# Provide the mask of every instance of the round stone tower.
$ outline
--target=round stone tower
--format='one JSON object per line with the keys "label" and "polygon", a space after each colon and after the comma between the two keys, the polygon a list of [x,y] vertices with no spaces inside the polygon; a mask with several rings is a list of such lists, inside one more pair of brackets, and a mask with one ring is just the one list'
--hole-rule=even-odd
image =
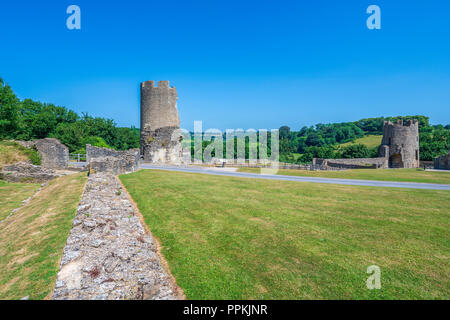
{"label": "round stone tower", "polygon": [[389,168],[419,168],[419,134],[418,121],[414,119],[415,120],[407,120],[404,124],[401,119],[394,123],[387,121],[384,122],[382,143],[379,150],[380,156],[388,159]]}
{"label": "round stone tower", "polygon": [[154,81],[141,82],[141,119],[140,123],[141,131],[141,156],[145,161],[154,162],[179,162],[181,155],[180,138],[177,134],[180,125],[180,121],[177,108],[177,92],[175,87],[169,87],[169,81],[159,81],[156,87]]}

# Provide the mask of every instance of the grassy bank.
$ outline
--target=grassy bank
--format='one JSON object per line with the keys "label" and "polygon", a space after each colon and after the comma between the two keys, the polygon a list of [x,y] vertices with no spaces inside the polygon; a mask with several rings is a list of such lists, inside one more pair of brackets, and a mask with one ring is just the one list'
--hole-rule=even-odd
{"label": "grassy bank", "polygon": [[34,194],[39,188],[41,184],[21,183],[10,183],[0,180],[0,221],[10,214],[12,210],[19,207],[22,202]]}
{"label": "grassy bank", "polygon": [[[189,299],[403,299],[435,298],[446,299],[450,298],[450,263],[449,209],[450,192],[440,191],[363,187],[263,180],[146,170],[120,177],[136,202],[152,232],[162,242],[163,252],[178,283]],[[382,287],[379,291],[366,289],[367,267],[376,264],[382,271]]]}
{"label": "grassy bank", "polygon": [[[427,183],[450,184],[450,172],[445,172],[425,171],[422,169],[360,169],[337,171],[315,171],[305,170],[283,169],[278,170],[278,175],[286,175],[312,177],[336,178],[345,179],[371,180],[384,181],[412,182]],[[260,173],[260,169],[256,168],[239,168],[238,172]]]}
{"label": "grassy bank", "polygon": [[[19,299],[27,295],[32,299],[41,299],[45,297],[51,292],[59,268],[59,264],[64,248],[86,179],[86,173],[80,173],[59,178],[53,181],[47,186],[43,188],[39,194],[7,220],[0,225],[0,299]],[[11,185],[11,192],[16,192],[16,186]],[[8,183],[2,187],[8,187]]]}
{"label": "grassy bank", "polygon": [[14,142],[10,141],[6,141],[2,140],[4,141],[0,141],[0,168],[5,165],[11,164],[22,161],[30,161],[36,165],[40,164],[41,160],[36,150],[29,149],[22,146]]}

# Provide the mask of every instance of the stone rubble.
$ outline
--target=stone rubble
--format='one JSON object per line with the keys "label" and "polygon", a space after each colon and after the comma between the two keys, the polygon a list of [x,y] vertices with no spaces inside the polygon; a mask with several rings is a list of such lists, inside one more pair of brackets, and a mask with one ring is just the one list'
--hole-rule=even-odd
{"label": "stone rubble", "polygon": [[52,299],[99,300],[129,299],[136,300],[177,299],[176,288],[163,268],[152,236],[146,233],[127,194],[115,176],[108,173],[96,173],[90,175],[73,223],[73,226],[65,247]]}
{"label": "stone rubble", "polygon": [[49,181],[60,176],[64,175],[57,171],[52,169],[46,168],[42,166],[38,166],[31,164],[27,162],[19,162],[14,164],[3,166],[1,174],[3,179],[10,182],[19,182],[40,183]]}

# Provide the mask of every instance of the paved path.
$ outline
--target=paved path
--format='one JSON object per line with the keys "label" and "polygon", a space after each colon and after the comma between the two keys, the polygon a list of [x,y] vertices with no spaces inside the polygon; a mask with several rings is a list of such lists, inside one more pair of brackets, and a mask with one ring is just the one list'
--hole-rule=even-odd
{"label": "paved path", "polygon": [[141,169],[146,169],[163,170],[205,174],[229,176],[244,178],[251,178],[290,181],[321,183],[351,185],[361,186],[386,187],[420,189],[441,190],[450,190],[450,184],[434,184],[426,183],[404,182],[379,181],[369,180],[342,179],[332,178],[307,177],[279,175],[267,175],[250,173],[213,170],[202,167],[192,167],[172,166],[145,164],[141,164]]}

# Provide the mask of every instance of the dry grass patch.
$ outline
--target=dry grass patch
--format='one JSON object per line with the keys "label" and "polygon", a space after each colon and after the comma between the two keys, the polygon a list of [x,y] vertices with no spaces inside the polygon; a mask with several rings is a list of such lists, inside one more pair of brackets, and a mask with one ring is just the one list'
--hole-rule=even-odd
{"label": "dry grass patch", "polygon": [[85,183],[87,179],[85,173],[80,173],[59,178],[52,181],[34,198],[1,225],[0,230],[0,246],[3,250],[0,260],[0,299],[19,299],[27,295],[32,299],[41,299],[45,297],[51,292],[59,267],[59,263],[83,189]]}
{"label": "dry grass patch", "polygon": [[10,183],[0,180],[0,221],[6,218],[10,214],[12,210],[21,206],[22,202],[30,197],[38,190],[40,186],[39,184],[17,183]]}

